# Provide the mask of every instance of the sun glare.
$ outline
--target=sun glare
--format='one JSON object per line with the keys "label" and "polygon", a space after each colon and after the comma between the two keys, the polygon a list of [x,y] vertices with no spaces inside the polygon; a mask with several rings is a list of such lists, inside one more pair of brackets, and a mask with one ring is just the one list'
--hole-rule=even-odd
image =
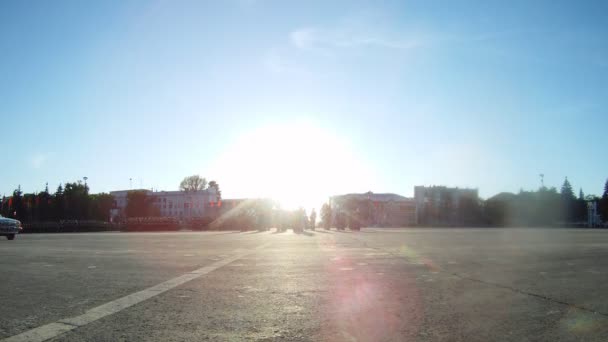
{"label": "sun glare", "polygon": [[266,197],[276,199],[284,209],[294,209],[302,207],[308,210],[320,207],[329,194],[338,193],[354,186],[364,177],[368,177],[362,163],[358,161],[346,143],[335,135],[308,123],[292,123],[290,124],[272,125],[259,128],[244,136],[225,152],[216,164],[217,174],[221,174],[224,183],[233,186],[241,191],[242,197]]}

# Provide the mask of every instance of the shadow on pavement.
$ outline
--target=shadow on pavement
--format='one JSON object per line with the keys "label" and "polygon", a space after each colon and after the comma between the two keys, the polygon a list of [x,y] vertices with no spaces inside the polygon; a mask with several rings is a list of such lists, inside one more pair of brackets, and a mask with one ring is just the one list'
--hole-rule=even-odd
{"label": "shadow on pavement", "polygon": [[246,234],[256,234],[261,233],[268,232],[268,230],[254,230],[256,231],[251,231],[243,232]]}

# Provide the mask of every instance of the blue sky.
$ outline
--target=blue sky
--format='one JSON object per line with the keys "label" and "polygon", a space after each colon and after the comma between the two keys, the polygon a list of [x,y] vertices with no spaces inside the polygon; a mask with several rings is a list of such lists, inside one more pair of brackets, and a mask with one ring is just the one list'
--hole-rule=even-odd
{"label": "blue sky", "polygon": [[[290,169],[291,180],[324,196],[337,192],[355,191],[394,192],[411,197],[414,185],[438,184],[477,187],[484,198],[502,191],[538,188],[540,172],[545,174],[545,183],[559,187],[566,175],[577,190],[599,194],[608,175],[606,128],[608,124],[608,2],[513,1],[445,2],[433,1],[301,1],[230,0],[215,1],[1,1],[0,8],[0,121],[3,137],[0,176],[0,194],[9,194],[19,184],[29,192],[87,176],[93,193],[128,188],[131,177],[134,187],[174,190],[185,175],[199,174],[218,181],[226,197],[266,195],[283,159],[259,141],[261,132],[274,135],[268,128],[311,131],[311,141],[321,135],[323,143],[298,144],[304,170],[330,170],[331,177],[322,181],[323,171],[311,178]],[[248,166],[234,161],[253,152]],[[272,175],[260,180],[253,175]]]}

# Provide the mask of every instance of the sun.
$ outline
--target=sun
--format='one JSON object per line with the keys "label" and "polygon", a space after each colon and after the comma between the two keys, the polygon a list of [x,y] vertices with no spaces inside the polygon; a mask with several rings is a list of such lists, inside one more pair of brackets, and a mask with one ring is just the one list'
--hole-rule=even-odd
{"label": "sun", "polygon": [[269,125],[258,128],[245,135],[225,152],[216,164],[216,177],[223,180],[223,189],[233,188],[235,193],[242,194],[242,197],[271,198],[275,200],[285,209],[294,209],[302,207],[308,210],[314,208],[319,209],[322,203],[327,201],[328,196],[350,188],[367,175],[362,173],[365,169],[343,139],[315,125],[305,122],[293,122],[293,123]]}

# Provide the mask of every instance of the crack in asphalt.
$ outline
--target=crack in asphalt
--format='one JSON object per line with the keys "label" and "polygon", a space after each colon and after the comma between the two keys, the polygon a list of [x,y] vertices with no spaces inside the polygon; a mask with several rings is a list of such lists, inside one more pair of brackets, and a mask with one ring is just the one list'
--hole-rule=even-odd
{"label": "crack in asphalt", "polygon": [[[528,291],[511,286],[466,276],[461,274],[449,271],[437,265],[437,272],[438,272],[455,276],[461,279],[479,283],[495,287],[509,290],[513,292],[541,299],[550,302],[562,305],[595,314],[600,315],[604,317],[608,317],[608,313],[600,311],[581,305],[568,302],[544,295]],[[401,258],[402,256],[389,249],[369,245],[368,242],[351,235],[351,238],[363,244],[367,248],[385,252],[396,257]]]}
{"label": "crack in asphalt", "polygon": [[520,289],[507,285],[492,282],[470,277],[464,276],[460,274],[447,271],[442,268],[438,267],[441,272],[449,274],[457,277],[461,279],[481,283],[487,285],[493,286],[498,288],[507,289],[513,292],[542,299],[551,302],[563,305],[603,316],[608,318],[608,313],[603,312],[596,310],[580,305],[561,300],[555,298],[540,294]]}

